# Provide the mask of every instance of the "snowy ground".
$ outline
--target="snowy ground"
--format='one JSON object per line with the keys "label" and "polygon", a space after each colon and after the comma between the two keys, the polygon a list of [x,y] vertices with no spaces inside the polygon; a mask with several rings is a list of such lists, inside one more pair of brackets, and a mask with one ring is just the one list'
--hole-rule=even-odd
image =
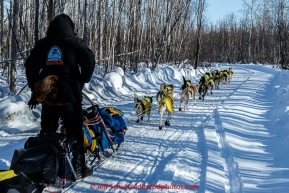
{"label": "snowy ground", "polygon": [[[289,160],[288,156],[289,144],[289,100],[288,84],[289,72],[277,70],[266,66],[244,65],[233,64],[235,65],[218,65],[211,69],[198,69],[198,75],[191,69],[180,69],[169,67],[163,67],[151,72],[147,69],[143,69],[139,74],[123,76],[120,70],[110,73],[103,78],[97,75],[93,76],[91,83],[86,85],[84,91],[92,99],[101,106],[111,106],[119,108],[125,113],[124,118],[129,121],[124,145],[122,149],[113,160],[107,162],[92,175],[76,186],[69,192],[129,192],[144,192],[210,192],[214,193],[225,192],[240,193],[238,192],[269,193],[273,192],[284,193],[289,192]],[[10,164],[14,149],[21,149],[28,136],[35,135],[39,130],[39,116],[41,105],[31,112],[27,107],[30,91],[25,91],[19,96],[4,97],[0,102],[0,169],[9,169]],[[182,74],[191,79],[193,84],[197,84],[201,75],[214,69],[227,69],[233,66],[234,74],[232,81],[227,84],[221,84],[219,90],[213,90],[213,95],[206,96],[204,102],[197,100],[196,106],[191,99],[189,105],[189,110],[185,112],[178,112],[180,87],[182,82]],[[161,82],[173,83],[175,87],[174,95],[175,99],[175,112],[172,116],[171,125],[164,127],[162,131],[158,129],[159,117],[157,113],[155,96]],[[147,122],[146,115],[142,124],[135,123],[133,96],[134,92],[141,98],[146,95],[154,96],[153,110],[151,117],[151,122]],[[84,100],[84,104],[89,105],[88,101]]]}

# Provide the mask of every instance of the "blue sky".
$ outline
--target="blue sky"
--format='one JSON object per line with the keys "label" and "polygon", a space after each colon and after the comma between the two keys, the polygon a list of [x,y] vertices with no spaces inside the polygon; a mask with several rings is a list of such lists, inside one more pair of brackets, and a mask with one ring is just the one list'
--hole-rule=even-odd
{"label": "blue sky", "polygon": [[224,16],[233,12],[237,15],[239,14],[239,10],[240,10],[244,4],[243,0],[207,0],[207,4],[208,6],[205,14],[208,18],[210,21],[215,22],[221,19],[223,19]]}

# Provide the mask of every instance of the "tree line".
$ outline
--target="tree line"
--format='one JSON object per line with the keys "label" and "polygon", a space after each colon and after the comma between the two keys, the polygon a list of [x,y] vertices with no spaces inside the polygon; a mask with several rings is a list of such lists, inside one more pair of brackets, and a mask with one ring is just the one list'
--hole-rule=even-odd
{"label": "tree line", "polygon": [[106,73],[114,69],[115,65],[119,66],[126,70],[137,72],[139,63],[143,63],[153,70],[160,63],[182,64],[186,61],[196,68],[202,64],[215,62],[226,63],[257,63],[280,64],[283,69],[288,69],[288,55],[287,51],[289,43],[288,36],[288,0],[243,0],[241,14],[232,13],[214,23],[206,15],[206,11],[209,5],[206,0],[20,0],[0,0],[0,62],[3,68],[2,75],[7,74],[11,92],[16,93],[16,70],[19,59],[25,61],[36,41],[46,36],[47,27],[56,15],[63,13],[69,15],[75,23],[77,36],[83,38],[96,55],[96,64]]}

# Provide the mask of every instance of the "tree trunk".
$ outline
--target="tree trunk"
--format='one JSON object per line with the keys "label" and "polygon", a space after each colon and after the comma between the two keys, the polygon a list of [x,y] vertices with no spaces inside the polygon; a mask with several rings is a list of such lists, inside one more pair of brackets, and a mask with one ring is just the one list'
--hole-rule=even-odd
{"label": "tree trunk", "polygon": [[47,21],[47,28],[52,21],[54,17],[54,4],[53,0],[49,0],[48,8]]}
{"label": "tree trunk", "polygon": [[13,10],[13,24],[12,29],[11,44],[12,42],[11,49],[11,60],[10,79],[9,83],[10,87],[10,91],[14,94],[16,94],[16,80],[17,76],[16,72],[17,58],[17,46],[18,32],[17,32],[19,21],[19,5],[17,1],[16,0],[14,1]]}
{"label": "tree trunk", "polygon": [[205,0],[199,0],[197,15],[197,30],[196,41],[197,39],[196,47],[195,58],[194,69],[197,69],[198,64],[199,60],[200,51],[201,47],[201,35],[202,25],[203,15]]}
{"label": "tree trunk", "polygon": [[3,39],[4,35],[4,0],[0,0],[0,60],[2,60],[4,53],[3,55],[4,46],[3,48],[4,42],[4,37]]}
{"label": "tree trunk", "polygon": [[84,1],[83,12],[83,16],[84,14],[83,19],[83,39],[86,43],[87,41],[87,0]]}
{"label": "tree trunk", "polygon": [[102,34],[103,28],[102,13],[102,8],[103,8],[102,4],[102,0],[99,0],[98,18],[98,42],[99,40],[98,45],[98,49],[99,51],[98,56],[98,60],[99,66],[101,69],[102,65],[102,36],[103,38]]}
{"label": "tree trunk", "polygon": [[35,0],[35,21],[34,36],[34,45],[39,39],[39,35],[38,37],[39,31],[38,27],[39,21],[39,0]]}

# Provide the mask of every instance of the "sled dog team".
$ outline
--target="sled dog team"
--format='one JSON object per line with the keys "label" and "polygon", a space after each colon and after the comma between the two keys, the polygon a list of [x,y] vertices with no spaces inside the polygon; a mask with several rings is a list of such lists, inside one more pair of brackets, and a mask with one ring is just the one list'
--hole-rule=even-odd
{"label": "sled dog team", "polygon": [[[198,91],[200,100],[204,101],[204,97],[209,94],[213,95],[212,88],[219,89],[220,82],[225,84],[231,81],[234,72],[230,66],[229,69],[220,71],[216,70],[212,71],[211,73],[207,72],[206,74],[201,77],[198,85],[193,85],[190,80],[186,80],[183,76],[183,84],[180,89],[183,91],[180,94],[180,98],[179,111],[182,111],[181,105],[184,103],[184,111],[188,108],[188,104],[189,98],[193,99],[195,106],[196,102],[195,95]],[[173,107],[174,99],[173,95],[174,87],[173,85],[169,85],[165,83],[162,83],[158,92],[156,96],[156,99],[158,103],[158,113],[160,116],[159,126],[159,130],[162,130],[162,120],[164,112],[169,113],[165,121],[165,127],[170,125],[171,114],[175,112]],[[148,123],[150,120],[150,113],[152,109],[153,97],[151,96],[146,96],[142,99],[138,99],[137,94],[134,94],[135,111],[138,118],[136,122],[141,123],[145,114],[147,114],[148,118]]]}

